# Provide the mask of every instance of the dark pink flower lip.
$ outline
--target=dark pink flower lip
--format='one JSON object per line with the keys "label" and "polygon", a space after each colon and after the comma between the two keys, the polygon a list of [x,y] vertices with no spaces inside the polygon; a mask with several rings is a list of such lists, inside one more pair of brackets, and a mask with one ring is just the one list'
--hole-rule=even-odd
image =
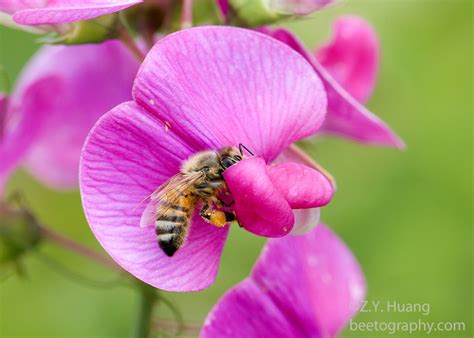
{"label": "dark pink flower lip", "polygon": [[267,237],[278,237],[286,235],[292,230],[294,223],[293,209],[304,209],[321,207],[328,204],[334,192],[331,182],[321,173],[307,166],[296,163],[285,163],[275,166],[267,166],[264,160],[259,157],[254,157],[242,161],[225,171],[224,176],[230,191],[234,197],[234,209],[237,215],[240,225],[250,232]]}
{"label": "dark pink flower lip", "polygon": [[[194,291],[208,287],[216,276],[221,252],[229,227],[219,228],[204,222],[199,216],[193,218],[185,244],[170,259],[159,249],[153,227],[139,228],[140,219],[145,206],[136,207],[141,201],[165,181],[178,172],[182,162],[197,152],[242,143],[269,164],[293,142],[315,133],[323,122],[326,108],[326,97],[322,83],[309,64],[294,50],[270,37],[249,30],[227,27],[199,27],[174,33],[159,41],[147,56],[136,77],[133,90],[134,101],[123,103],[105,114],[90,133],[83,150],[80,171],[81,192],[84,208],[89,224],[101,244],[120,265],[138,278],[158,288],[173,291]],[[268,173],[264,178],[268,184],[254,186],[260,189],[272,189],[270,184],[281,189],[281,214],[288,222],[288,230],[291,230],[291,190]],[[249,223],[244,213],[250,208],[239,202],[245,212],[241,214],[248,228],[258,229],[259,225]],[[238,199],[237,190],[245,194],[246,190],[233,181],[234,198]],[[286,171],[303,173],[304,169],[295,169],[288,167]],[[262,219],[258,219],[262,228],[269,228]],[[247,164],[242,163],[236,170],[244,170]],[[256,197],[261,196],[256,190],[249,193]],[[254,158],[244,162],[254,163]],[[302,195],[310,193],[302,189]]]}
{"label": "dark pink flower lip", "polygon": [[303,236],[289,236],[268,241],[250,276],[232,288],[221,298],[208,315],[200,334],[200,338],[230,337],[336,337],[358,310],[365,296],[366,285],[362,271],[356,259],[341,239],[324,224],[320,224],[317,228]]}

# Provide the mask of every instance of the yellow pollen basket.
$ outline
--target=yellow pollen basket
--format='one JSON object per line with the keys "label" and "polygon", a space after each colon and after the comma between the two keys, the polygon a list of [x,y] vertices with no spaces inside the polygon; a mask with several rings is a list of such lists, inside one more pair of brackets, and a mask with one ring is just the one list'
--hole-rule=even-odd
{"label": "yellow pollen basket", "polygon": [[210,216],[210,223],[218,227],[222,227],[225,226],[226,222],[226,217],[224,212],[220,211],[214,211]]}

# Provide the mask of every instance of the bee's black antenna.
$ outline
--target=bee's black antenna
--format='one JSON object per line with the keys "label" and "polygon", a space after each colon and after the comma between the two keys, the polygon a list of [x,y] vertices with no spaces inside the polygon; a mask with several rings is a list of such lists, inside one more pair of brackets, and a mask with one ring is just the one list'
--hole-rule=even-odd
{"label": "bee's black antenna", "polygon": [[245,149],[250,155],[255,156],[255,154],[251,151],[244,145],[240,143],[239,146],[239,150],[241,155],[243,156],[243,149]]}

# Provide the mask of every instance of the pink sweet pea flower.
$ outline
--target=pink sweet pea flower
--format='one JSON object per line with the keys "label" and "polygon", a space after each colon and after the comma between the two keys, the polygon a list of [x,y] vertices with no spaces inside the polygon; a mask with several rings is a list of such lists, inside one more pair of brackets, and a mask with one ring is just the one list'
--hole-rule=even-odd
{"label": "pink sweet pea flower", "polygon": [[143,2],[143,0],[85,0],[81,1],[61,0],[0,0],[0,11],[9,14],[13,14],[13,20],[17,23],[25,25],[36,25],[51,24],[71,22],[86,20],[120,11],[136,4]]}
{"label": "pink sweet pea flower", "polygon": [[282,238],[269,240],[249,277],[228,291],[209,313],[201,332],[200,338],[227,337],[245,337],[249,338],[268,337],[325,337],[336,337],[347,323],[357,312],[365,296],[366,284],[360,266],[346,245],[327,227],[321,224],[314,230],[304,236]]}
{"label": "pink sweet pea flower", "polygon": [[131,98],[130,91],[139,65],[124,46],[116,41],[109,41],[98,45],[64,46],[49,46],[41,48],[25,68],[10,98],[1,110],[4,118],[0,120],[0,181],[5,181],[9,173],[23,160],[29,172],[39,180],[55,188],[64,189],[75,188],[78,183],[78,171],[81,147],[90,129],[102,114],[120,102]]}
{"label": "pink sweet pea flower", "polygon": [[374,87],[378,68],[379,50],[377,36],[370,25],[362,19],[354,16],[346,16],[338,19],[335,24],[335,34],[332,41],[318,50],[315,54],[310,53],[294,35],[286,29],[280,28],[273,30],[265,27],[259,30],[287,44],[304,56],[312,65],[314,69],[323,81],[328,97],[328,114],[321,131],[339,135],[364,143],[391,146],[403,148],[404,143],[383,121],[364,107],[361,103],[365,102],[372,92]]}
{"label": "pink sweet pea flower", "polygon": [[190,225],[186,243],[170,258],[158,246],[154,226],[140,227],[140,220],[145,207],[141,202],[160,185],[178,172],[182,162],[197,152],[208,149],[218,149],[243,143],[257,155],[244,160],[226,170],[224,176],[235,201],[234,210],[245,229],[264,236],[284,236],[293,228],[293,208],[316,208],[328,203],[333,193],[331,182],[315,169],[296,163],[284,163],[274,167],[268,165],[293,142],[313,134],[317,131],[325,116],[326,98],[322,83],[310,66],[300,55],[287,46],[269,37],[249,30],[227,27],[200,27],[174,33],[159,41],[147,56],[138,73],[133,90],[134,101],[121,104],[103,116],[90,133],[83,150],[80,173],[80,181],[83,204],[87,219],[96,237],[109,254],[125,269],[140,279],[158,288],[173,291],[193,291],[205,288],[212,284],[217,273],[220,256],[230,225],[220,228],[207,223],[196,213]]}

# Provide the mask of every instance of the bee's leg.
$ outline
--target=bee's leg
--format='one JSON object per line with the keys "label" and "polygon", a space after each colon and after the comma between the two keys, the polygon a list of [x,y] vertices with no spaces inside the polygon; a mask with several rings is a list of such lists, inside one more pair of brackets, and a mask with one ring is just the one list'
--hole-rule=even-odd
{"label": "bee's leg", "polygon": [[222,227],[226,224],[234,221],[238,221],[234,212],[216,210],[215,207],[219,207],[220,200],[216,201],[212,201],[212,207],[211,204],[207,202],[205,203],[200,211],[200,215],[205,221],[214,225],[218,227]]}
{"label": "bee's leg", "polygon": [[226,212],[221,211],[217,210],[211,210],[210,220],[211,224],[212,224],[218,227],[222,227],[226,225],[227,222],[228,224]]}
{"label": "bee's leg", "polygon": [[220,211],[220,210],[211,209],[210,205],[206,203],[203,207],[200,212],[200,216],[207,222],[212,224],[218,227],[223,227],[227,223],[232,221],[236,219],[233,213],[229,212]]}
{"label": "bee's leg", "polygon": [[207,203],[205,203],[200,211],[200,215],[206,222],[210,223],[211,219],[211,212],[209,211],[210,205]]}

